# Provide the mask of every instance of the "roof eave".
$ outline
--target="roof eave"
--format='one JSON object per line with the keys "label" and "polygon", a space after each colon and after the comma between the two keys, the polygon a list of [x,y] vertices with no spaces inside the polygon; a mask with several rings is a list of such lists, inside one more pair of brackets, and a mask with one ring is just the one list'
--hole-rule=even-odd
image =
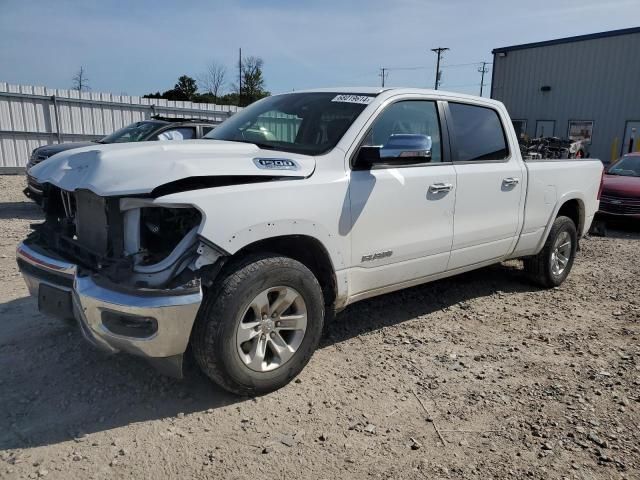
{"label": "roof eave", "polygon": [[524,44],[497,48],[492,50],[492,54],[505,53],[511,51],[550,46],[583,41],[605,38],[631,34],[640,33],[640,27],[629,28],[597,33],[569,37],[558,39]]}

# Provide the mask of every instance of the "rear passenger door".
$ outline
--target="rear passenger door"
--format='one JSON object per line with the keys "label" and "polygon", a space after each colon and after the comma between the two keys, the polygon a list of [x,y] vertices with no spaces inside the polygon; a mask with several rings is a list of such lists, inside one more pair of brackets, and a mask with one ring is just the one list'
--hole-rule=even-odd
{"label": "rear passenger door", "polygon": [[503,119],[497,110],[481,105],[448,102],[447,121],[450,133],[453,162],[457,177],[457,188],[454,221],[454,233],[452,249],[448,270],[504,257],[511,251],[520,224],[525,191],[523,166],[518,155],[510,150]]}

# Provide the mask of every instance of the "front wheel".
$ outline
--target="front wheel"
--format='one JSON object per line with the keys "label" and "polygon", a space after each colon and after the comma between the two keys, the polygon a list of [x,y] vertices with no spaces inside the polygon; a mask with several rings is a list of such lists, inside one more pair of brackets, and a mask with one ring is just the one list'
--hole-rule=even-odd
{"label": "front wheel", "polygon": [[297,260],[272,254],[260,254],[245,258],[229,268],[213,286],[207,291],[194,328],[192,343],[196,360],[203,372],[222,387],[236,394],[247,395],[264,394],[284,386],[296,376],[309,361],[320,340],[324,321],[324,302],[321,287],[312,272]]}
{"label": "front wheel", "polygon": [[525,270],[531,279],[540,286],[547,288],[558,286],[566,279],[572,267],[575,258],[577,247],[577,237],[576,226],[570,218],[563,216],[558,216],[554,222],[547,239],[541,251],[537,255],[524,259]]}

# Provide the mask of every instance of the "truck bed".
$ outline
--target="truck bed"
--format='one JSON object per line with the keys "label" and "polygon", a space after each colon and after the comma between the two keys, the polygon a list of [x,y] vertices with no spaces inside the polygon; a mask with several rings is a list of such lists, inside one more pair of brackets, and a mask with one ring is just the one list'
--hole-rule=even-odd
{"label": "truck bed", "polygon": [[536,160],[524,160],[527,172],[527,194],[524,212],[524,219],[520,237],[512,257],[518,257],[536,253],[540,248],[552,223],[551,219],[557,215],[558,211],[568,198],[574,198],[584,206],[584,216],[581,220],[577,233],[580,237],[587,233],[599,205],[598,194],[603,167],[602,161],[595,159],[534,159]]}

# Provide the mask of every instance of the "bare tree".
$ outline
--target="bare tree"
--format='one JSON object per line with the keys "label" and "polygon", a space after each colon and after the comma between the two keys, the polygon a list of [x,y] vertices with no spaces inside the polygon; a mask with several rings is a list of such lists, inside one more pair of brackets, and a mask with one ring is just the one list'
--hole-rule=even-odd
{"label": "bare tree", "polygon": [[215,101],[223,92],[226,85],[226,75],[227,71],[225,66],[215,61],[211,61],[208,65],[206,71],[200,76],[199,81],[201,85],[207,93],[213,95]]}
{"label": "bare tree", "polygon": [[72,89],[80,92],[84,91],[88,91],[91,89],[89,85],[89,80],[86,74],[86,71],[82,65],[79,70],[73,78],[72,80],[73,84],[72,85]]}

